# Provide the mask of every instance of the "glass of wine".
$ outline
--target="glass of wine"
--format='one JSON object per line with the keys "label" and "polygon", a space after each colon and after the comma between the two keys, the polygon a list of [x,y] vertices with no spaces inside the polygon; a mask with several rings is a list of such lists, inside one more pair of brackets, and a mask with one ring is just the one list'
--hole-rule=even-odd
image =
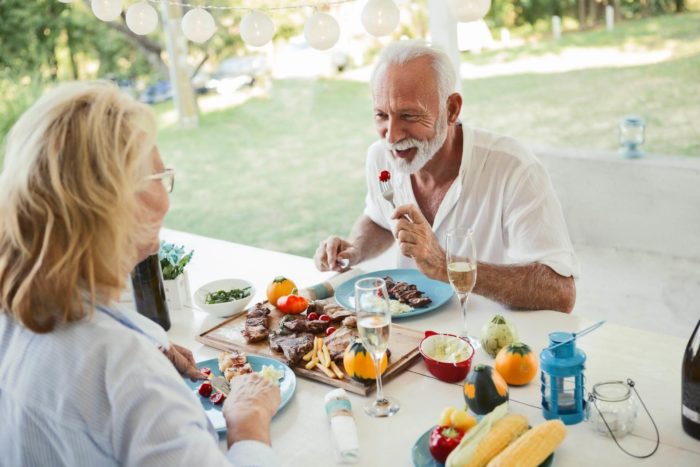
{"label": "glass of wine", "polygon": [[457,294],[459,298],[461,306],[463,318],[463,324],[460,336],[467,338],[475,349],[479,346],[479,340],[469,335],[467,328],[467,301],[476,283],[477,271],[477,262],[472,229],[458,229],[447,232],[446,256],[448,276],[450,283]]}
{"label": "glass of wine", "polygon": [[355,287],[355,303],[357,326],[362,343],[373,359],[376,377],[376,399],[369,405],[364,408],[365,412],[372,417],[389,417],[396,413],[400,407],[398,403],[390,400],[384,396],[381,378],[381,365],[389,343],[391,322],[391,313],[385,281],[377,277],[371,277],[356,281]]}

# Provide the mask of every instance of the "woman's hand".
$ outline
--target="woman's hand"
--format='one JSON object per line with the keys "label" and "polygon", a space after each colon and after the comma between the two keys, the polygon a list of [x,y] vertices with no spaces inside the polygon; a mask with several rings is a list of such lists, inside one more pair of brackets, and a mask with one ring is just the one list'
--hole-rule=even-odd
{"label": "woman's hand", "polygon": [[271,420],[279,406],[281,398],[279,387],[271,381],[256,373],[252,373],[232,378],[231,383],[231,390],[224,404],[223,413],[227,426],[228,445],[231,446],[235,442],[245,440],[255,440],[270,444],[270,436],[269,431]]}
{"label": "woman's hand", "polygon": [[172,363],[180,374],[191,379],[193,381],[205,379],[208,377],[198,369],[192,353],[189,349],[175,344],[171,342],[169,350],[164,350],[164,353]]}

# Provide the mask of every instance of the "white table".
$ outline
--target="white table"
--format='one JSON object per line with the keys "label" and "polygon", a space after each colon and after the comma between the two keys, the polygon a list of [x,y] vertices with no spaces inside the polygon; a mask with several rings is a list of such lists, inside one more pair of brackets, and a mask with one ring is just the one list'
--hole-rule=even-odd
{"label": "white table", "polygon": [[[597,434],[585,423],[569,426],[566,440],[556,451],[554,464],[562,466],[618,466],[623,465],[700,466],[700,442],[683,433],[680,417],[680,366],[686,342],[678,338],[607,323],[595,332],[582,338],[578,343],[588,356],[585,373],[588,390],[598,381],[632,378],[655,419],[661,435],[661,444],[655,456],[645,460],[636,460],[623,454],[611,440]],[[436,423],[444,406],[464,406],[461,385],[441,382],[430,375],[421,359],[412,368],[385,384],[385,393],[399,400],[402,409],[390,419],[371,419],[364,414],[361,407],[372,399],[350,395],[360,438],[362,466],[411,466],[411,447],[421,434]],[[256,286],[255,301],[265,300],[265,287],[277,275],[289,276],[300,286],[315,284],[333,275],[317,271],[310,259],[245,246],[171,230],[164,230],[160,238],[196,250],[188,270],[192,291],[208,281],[226,277],[240,277],[251,281]],[[310,467],[335,465],[322,398],[332,387],[298,377],[297,389],[288,406],[274,418],[272,426],[273,447],[286,465]],[[474,295],[470,300],[468,323],[475,335],[497,311],[515,324],[522,340],[538,352],[546,345],[548,332],[581,330],[591,323],[580,309],[575,316],[552,311],[514,312]],[[171,311],[172,329],[168,332],[172,340],[192,349],[198,361],[216,357],[218,351],[194,341],[196,335],[220,322],[195,308]],[[402,325],[416,329],[455,332],[462,326],[457,297],[435,312],[401,321]],[[536,381],[524,387],[510,389],[510,410],[527,415],[532,425],[543,421],[540,405],[540,387]],[[647,452],[653,447],[654,431],[641,406],[635,433],[623,439],[622,444],[634,453]],[[493,365],[493,359],[479,351],[474,361]]]}

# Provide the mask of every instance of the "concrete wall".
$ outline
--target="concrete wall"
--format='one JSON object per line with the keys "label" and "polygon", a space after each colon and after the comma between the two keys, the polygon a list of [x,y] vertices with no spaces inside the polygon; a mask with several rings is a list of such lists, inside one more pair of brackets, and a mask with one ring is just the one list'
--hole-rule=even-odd
{"label": "concrete wall", "polygon": [[672,156],[651,156],[636,160],[624,160],[614,152],[598,152],[538,147],[532,147],[548,170],[562,205],[572,239],[575,244],[643,251],[700,260],[700,158],[687,158]]}

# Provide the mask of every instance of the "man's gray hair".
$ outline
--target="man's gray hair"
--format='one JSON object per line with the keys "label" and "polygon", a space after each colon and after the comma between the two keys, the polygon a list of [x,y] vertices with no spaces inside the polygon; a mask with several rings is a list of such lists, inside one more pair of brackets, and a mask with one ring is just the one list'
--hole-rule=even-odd
{"label": "man's gray hair", "polygon": [[372,73],[370,81],[370,86],[374,89],[375,82],[379,75],[384,72],[389,65],[401,65],[418,58],[425,57],[431,58],[432,65],[436,75],[438,84],[438,93],[441,103],[444,104],[448,97],[455,91],[456,85],[456,74],[451,60],[445,52],[437,48],[422,40],[404,40],[394,42],[383,49],[378,57],[378,61]]}

